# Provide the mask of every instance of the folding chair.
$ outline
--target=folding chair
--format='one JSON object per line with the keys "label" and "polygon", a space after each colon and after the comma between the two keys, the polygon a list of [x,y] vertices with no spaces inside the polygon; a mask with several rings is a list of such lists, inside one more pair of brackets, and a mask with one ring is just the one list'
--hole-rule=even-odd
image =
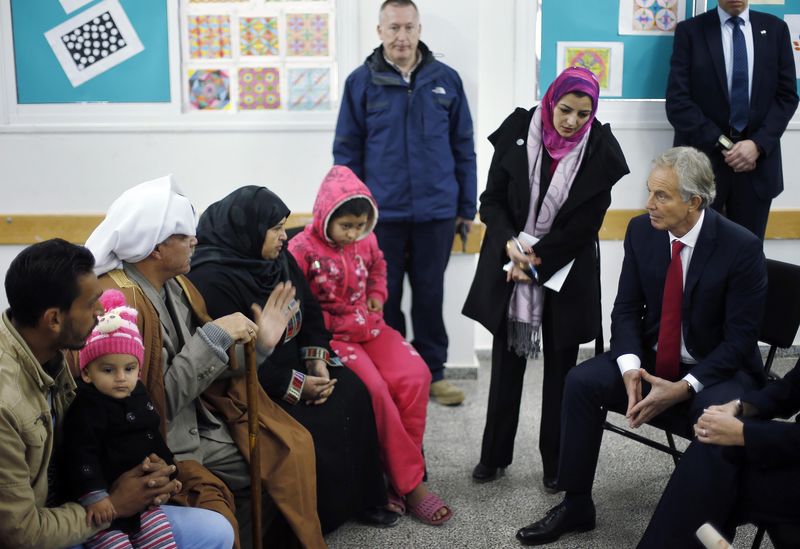
{"label": "folding chair", "polygon": [[[765,363],[765,373],[770,374],[777,348],[787,348],[792,345],[800,323],[800,266],[775,260],[767,259],[768,290],[765,305],[765,312],[760,332],[759,340],[770,345]],[[662,418],[657,417],[647,424],[664,430],[667,440],[666,445],[612,424],[607,421],[603,424],[605,429],[671,455],[676,466],[683,453],[675,446],[674,434],[687,439],[692,439],[691,428],[666,421]],[[758,547],[764,534],[763,529],[759,529],[756,540],[758,545],[754,543],[753,548]]]}
{"label": "folding chair", "polygon": [[[776,377],[771,371],[777,348],[787,348],[792,345],[800,325],[800,266],[788,263],[768,259],[767,263],[769,287],[765,307],[765,312],[760,335],[760,340],[770,345],[765,365],[765,371],[771,379]],[[758,549],[762,543],[765,532],[765,526],[756,524],[757,530],[751,549]]]}

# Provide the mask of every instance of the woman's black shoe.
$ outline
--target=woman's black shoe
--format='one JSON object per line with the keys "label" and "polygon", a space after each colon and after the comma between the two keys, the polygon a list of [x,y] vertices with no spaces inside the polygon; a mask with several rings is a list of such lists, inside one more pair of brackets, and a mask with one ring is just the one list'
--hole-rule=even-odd
{"label": "woman's black shoe", "polygon": [[483,483],[493,481],[502,476],[503,470],[502,468],[487,466],[479,462],[474,468],[472,472],[472,478],[477,482]]}
{"label": "woman's black shoe", "polygon": [[399,522],[400,516],[399,514],[388,510],[383,507],[370,507],[359,512],[356,517],[357,521],[363,524],[383,528],[393,527]]}

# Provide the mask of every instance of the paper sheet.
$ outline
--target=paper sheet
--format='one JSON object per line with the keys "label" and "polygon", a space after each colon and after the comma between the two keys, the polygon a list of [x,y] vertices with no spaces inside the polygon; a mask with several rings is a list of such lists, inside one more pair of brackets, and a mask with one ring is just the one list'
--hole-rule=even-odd
{"label": "paper sheet", "polygon": [[[574,259],[552,275],[543,285],[548,288],[556,292],[560,291],[575,261]],[[534,236],[524,232],[519,232],[518,239],[523,243],[532,246],[537,243],[540,239]],[[510,261],[502,268],[506,271],[510,270],[514,263]]]}
{"label": "paper sheet", "polygon": [[557,74],[569,67],[578,66],[591,70],[598,78],[600,85],[600,97],[606,97],[622,96],[623,87],[623,72],[624,42],[557,42]]}
{"label": "paper sheet", "polygon": [[686,0],[619,0],[618,34],[623,35],[641,35],[646,36],[673,35],[677,23],[685,19],[686,7]]}

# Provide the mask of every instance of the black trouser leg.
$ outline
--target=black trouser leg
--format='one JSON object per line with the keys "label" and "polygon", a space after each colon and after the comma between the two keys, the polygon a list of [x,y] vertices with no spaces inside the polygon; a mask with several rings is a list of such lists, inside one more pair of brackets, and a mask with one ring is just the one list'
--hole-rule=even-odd
{"label": "black trouser leg", "polygon": [[561,429],[561,413],[564,387],[567,374],[576,364],[579,346],[575,345],[564,348],[559,348],[551,327],[555,324],[549,320],[551,309],[548,301],[545,297],[542,332],[543,356],[543,373],[542,402],[539,441],[539,447],[542,459],[544,477],[553,479],[557,477]]}
{"label": "black trouser leg", "polygon": [[523,381],[527,360],[507,348],[507,325],[504,319],[493,340],[491,374],[486,422],[484,430],[480,462],[486,466],[505,467],[512,463],[514,443],[518,424]]}

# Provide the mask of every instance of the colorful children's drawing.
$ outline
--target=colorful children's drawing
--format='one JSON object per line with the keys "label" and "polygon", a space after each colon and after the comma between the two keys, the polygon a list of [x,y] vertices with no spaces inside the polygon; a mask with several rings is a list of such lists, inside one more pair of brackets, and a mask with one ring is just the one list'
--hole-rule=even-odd
{"label": "colorful children's drawing", "polygon": [[330,101],[330,70],[326,68],[298,68],[289,70],[289,110],[327,110],[331,108]]}
{"label": "colorful children's drawing", "polygon": [[230,19],[228,15],[190,15],[188,21],[189,54],[192,59],[209,59],[232,58],[231,46]]}
{"label": "colorful children's drawing", "polygon": [[678,22],[685,18],[686,6],[686,0],[619,0],[619,24],[618,33],[624,35],[656,35],[673,34]]}
{"label": "colorful children's drawing", "polygon": [[579,66],[589,69],[597,76],[600,86],[601,96],[606,97],[622,96],[622,84],[624,49],[624,42],[592,42],[557,42],[557,72],[572,66]]}
{"label": "colorful children's drawing", "polygon": [[570,47],[566,49],[566,64],[564,68],[576,66],[587,68],[597,76],[601,89],[609,87],[609,68],[611,56],[611,47]]}
{"label": "colorful children's drawing", "polygon": [[288,55],[297,56],[329,56],[329,23],[328,14],[321,13],[307,14],[290,13],[286,15]]}
{"label": "colorful children's drawing", "polygon": [[201,69],[197,70],[189,71],[189,107],[193,110],[228,110],[230,107],[230,84],[228,72],[223,70],[212,70]]}
{"label": "colorful children's drawing", "polygon": [[242,17],[239,19],[240,27],[240,45],[241,55],[246,56],[273,56],[279,54],[278,17]]}
{"label": "colorful children's drawing", "polygon": [[272,110],[281,108],[279,69],[272,67],[270,68],[241,68],[238,73],[239,95],[239,101],[238,106],[240,110]]}

